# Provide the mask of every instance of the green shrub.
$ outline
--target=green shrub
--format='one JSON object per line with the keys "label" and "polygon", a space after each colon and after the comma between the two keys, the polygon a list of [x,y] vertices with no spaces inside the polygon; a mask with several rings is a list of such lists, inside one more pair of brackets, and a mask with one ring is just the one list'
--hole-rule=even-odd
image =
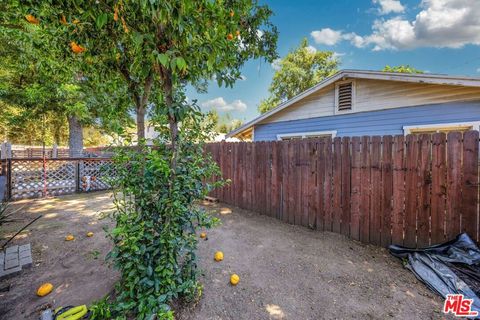
{"label": "green shrub", "polygon": [[183,120],[177,141],[176,168],[172,169],[171,163],[173,155],[172,146],[161,141],[167,141],[166,132],[162,127],[162,118],[154,120],[159,124],[160,137],[156,139],[154,148],[139,146],[137,150],[127,148],[119,150],[115,157],[115,168],[117,176],[115,183],[114,202],[116,210],[113,216],[117,225],[109,234],[115,246],[108,256],[121,273],[121,279],[117,286],[116,297],[109,309],[112,317],[120,318],[130,315],[135,315],[136,319],[150,319],[155,316],[161,319],[173,319],[173,313],[170,306],[170,301],[181,298],[188,300],[194,299],[202,290],[197,278],[197,239],[196,230],[200,228],[209,228],[219,222],[196,204],[197,200],[202,199],[213,187],[221,185],[222,182],[207,183],[213,175],[219,175],[218,168],[209,155],[205,153],[202,141],[206,140],[209,126],[205,126],[200,112],[193,111]]}

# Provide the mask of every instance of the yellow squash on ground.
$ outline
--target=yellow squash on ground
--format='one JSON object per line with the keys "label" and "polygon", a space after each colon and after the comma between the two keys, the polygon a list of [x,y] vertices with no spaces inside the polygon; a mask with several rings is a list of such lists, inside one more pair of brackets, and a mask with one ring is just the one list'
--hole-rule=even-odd
{"label": "yellow squash on ground", "polygon": [[239,283],[240,279],[240,277],[236,274],[232,274],[230,278],[230,283],[233,285],[237,285]]}
{"label": "yellow squash on ground", "polygon": [[56,315],[55,319],[58,320],[76,320],[81,319],[87,314],[88,310],[86,306],[87,305],[80,305],[82,306],[73,307],[64,312],[57,315]]}
{"label": "yellow squash on ground", "polygon": [[93,232],[89,232],[86,234],[87,237],[91,237],[95,234]]}
{"label": "yellow squash on ground", "polygon": [[73,235],[70,234],[65,237],[65,241],[71,241],[75,239]]}
{"label": "yellow squash on ground", "polygon": [[218,262],[223,260],[224,256],[223,257],[223,252],[219,251],[217,251],[214,256],[214,260]]}
{"label": "yellow squash on ground", "polygon": [[37,295],[41,297],[45,296],[52,292],[53,288],[53,285],[50,283],[43,283],[37,290]]}

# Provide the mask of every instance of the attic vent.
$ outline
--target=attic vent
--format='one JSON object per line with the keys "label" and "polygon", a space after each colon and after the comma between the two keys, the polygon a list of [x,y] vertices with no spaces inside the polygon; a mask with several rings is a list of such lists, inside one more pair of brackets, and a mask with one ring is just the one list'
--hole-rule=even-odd
{"label": "attic vent", "polygon": [[353,102],[353,85],[352,81],[347,83],[342,83],[337,86],[337,110],[339,111],[343,111],[352,110]]}

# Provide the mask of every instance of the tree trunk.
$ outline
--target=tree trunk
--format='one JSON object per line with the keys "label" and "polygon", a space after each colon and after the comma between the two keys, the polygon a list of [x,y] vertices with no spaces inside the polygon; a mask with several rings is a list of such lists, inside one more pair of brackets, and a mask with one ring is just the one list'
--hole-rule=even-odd
{"label": "tree trunk", "polygon": [[81,157],[83,152],[83,127],[79,120],[76,116],[68,116],[69,134],[69,153],[70,157]]}
{"label": "tree trunk", "polygon": [[137,129],[137,137],[138,141],[145,139],[145,106],[143,103],[143,101],[139,101],[136,108]]}
{"label": "tree trunk", "polygon": [[167,72],[165,72],[166,75],[164,83],[165,103],[168,109],[169,131],[170,129],[171,146],[172,150],[171,169],[175,178],[175,173],[177,165],[178,147],[177,143],[178,135],[178,122],[175,116],[172,111],[173,101],[173,87],[171,75]]}

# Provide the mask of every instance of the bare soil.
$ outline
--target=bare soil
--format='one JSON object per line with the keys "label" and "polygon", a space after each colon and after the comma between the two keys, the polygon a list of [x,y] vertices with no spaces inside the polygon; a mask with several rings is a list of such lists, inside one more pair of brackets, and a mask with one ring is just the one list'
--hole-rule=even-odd
{"label": "bare soil", "polygon": [[[443,319],[441,311],[444,302],[416,280],[413,274],[403,267],[400,260],[391,256],[385,249],[358,243],[334,233],[313,231],[303,227],[290,225],[275,219],[221,204],[208,205],[222,219],[222,225],[208,232],[208,240],[199,242],[200,268],[204,271],[201,280],[204,285],[203,297],[195,308],[182,313],[179,319],[374,319]],[[229,285],[229,280],[232,273],[240,275],[240,283],[236,286]],[[215,262],[213,257],[216,250],[223,251],[225,259],[221,262]]]}
{"label": "bare soil", "polygon": [[[181,320],[203,319],[316,319],[438,319],[444,317],[441,313],[442,300],[417,281],[411,272],[403,268],[401,261],[389,255],[385,249],[360,244],[335,233],[313,231],[302,227],[289,225],[275,219],[221,204],[203,204],[222,220],[222,225],[208,232],[208,240],[199,242],[199,265],[202,271],[201,281],[204,285],[203,295],[197,304],[188,305],[176,315]],[[110,193],[92,193],[51,199],[15,202],[12,209],[26,205],[16,216],[29,219],[41,214],[45,215],[13,242],[17,244],[32,243],[35,266],[10,279],[0,281],[0,287],[11,283],[11,290],[0,294],[0,319],[37,319],[41,308],[49,304],[56,306],[86,304],[101,298],[112,290],[118,274],[103,260],[111,245],[102,228],[111,224],[101,213],[111,209]],[[41,299],[35,295],[36,287],[45,282],[54,283],[55,291]],[[0,237],[5,237],[21,227],[25,222],[10,224],[0,231]],[[240,283],[236,286],[230,285],[229,280],[232,273],[240,275]],[[222,251],[225,257],[222,262],[214,262],[213,257],[216,250]],[[65,242],[64,238],[69,232],[77,237],[74,242]],[[84,236],[89,230],[95,233],[91,239]]]}
{"label": "bare soil", "polygon": [[[111,291],[118,276],[105,262],[105,257],[111,247],[109,240],[105,238],[104,226],[110,225],[109,218],[104,219],[102,213],[112,209],[112,203],[109,193],[92,193],[65,196],[56,198],[31,200],[24,200],[12,203],[10,210],[15,210],[22,207],[14,217],[23,219],[23,221],[5,225],[0,231],[0,237],[4,239],[9,237],[34,218],[41,214],[41,218],[19,235],[11,244],[19,244],[32,243],[33,268],[23,270],[21,274],[6,280],[0,280],[0,288],[6,285],[11,284],[10,292],[0,292],[0,319],[39,319],[40,310],[49,305],[56,307],[60,306],[88,304],[103,297]],[[51,282],[54,286],[54,291],[47,296],[41,298],[36,296],[36,290],[44,282]],[[75,236],[75,241],[65,241],[66,234],[71,234]],[[94,233],[92,238],[87,237],[86,233],[90,231]]]}

